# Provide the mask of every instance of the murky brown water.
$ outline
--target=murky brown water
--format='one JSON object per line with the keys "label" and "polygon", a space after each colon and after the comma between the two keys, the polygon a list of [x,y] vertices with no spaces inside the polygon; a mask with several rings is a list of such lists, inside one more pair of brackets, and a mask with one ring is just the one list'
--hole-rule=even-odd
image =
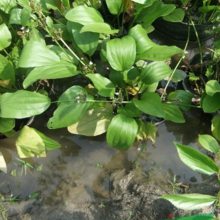
{"label": "murky brown water", "polygon": [[[126,169],[130,166],[139,166],[142,172],[147,175],[148,171],[155,167],[159,170],[163,171],[168,171],[172,176],[177,175],[181,181],[188,182],[202,182],[205,177],[192,171],[181,162],[178,157],[173,143],[174,141],[186,144],[196,145],[197,133],[204,133],[209,127],[209,123],[201,119],[200,113],[197,112],[188,114],[187,119],[188,123],[179,125],[170,123],[163,123],[158,128],[158,136],[155,146],[147,142],[142,145],[143,149],[140,153],[140,147],[134,147],[126,152],[120,152],[107,146],[104,135],[96,138],[87,138],[69,134],[65,129],[49,131],[41,125],[43,132],[46,132],[48,136],[54,138],[62,144],[62,148],[48,153],[48,158],[38,158],[27,160],[36,167],[42,166],[41,172],[34,169],[27,169],[26,176],[22,169],[20,163],[17,159],[17,154],[14,146],[15,138],[0,140],[0,149],[4,155],[7,161],[8,170],[8,174],[0,173],[0,193],[8,195],[12,194],[21,198],[27,198],[32,192],[38,192],[48,198],[47,203],[53,203],[53,196],[61,195],[65,195],[64,184],[66,188],[71,188],[79,186],[72,190],[71,197],[76,202],[80,202],[94,200],[97,193],[99,191],[97,181],[103,173],[103,170]],[[16,176],[9,175],[13,170],[16,171]],[[108,180],[105,184],[108,191]]]}

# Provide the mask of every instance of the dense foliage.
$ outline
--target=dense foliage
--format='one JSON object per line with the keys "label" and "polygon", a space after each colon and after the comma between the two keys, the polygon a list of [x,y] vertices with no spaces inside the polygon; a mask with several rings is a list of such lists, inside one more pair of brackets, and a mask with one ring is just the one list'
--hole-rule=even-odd
{"label": "dense foliage", "polygon": [[[203,112],[215,114],[212,123],[212,133],[214,137],[207,135],[200,135],[199,140],[200,144],[207,150],[219,156],[220,124],[220,117],[218,113],[220,106],[220,85],[219,81],[220,45],[219,35],[220,7],[218,1],[161,0],[79,0],[75,1],[63,0],[29,0],[1,0],[0,5],[0,134],[7,137],[14,134],[15,130],[20,130],[16,145],[19,156],[23,158],[38,156],[46,156],[47,151],[60,147],[59,143],[48,137],[31,126],[32,122],[39,114],[46,118],[48,129],[67,128],[70,133],[88,136],[96,136],[106,133],[106,140],[110,146],[120,149],[127,149],[137,141],[141,141],[149,139],[154,142],[157,129],[155,122],[166,120],[176,123],[185,123],[184,113],[192,107],[201,108]],[[162,45],[152,41],[151,34],[154,30],[155,21],[166,21],[170,27],[174,23],[182,22],[187,28],[186,39],[182,48],[173,45]],[[219,175],[219,164],[207,156],[187,146],[176,144],[181,160],[193,169],[209,175],[215,174]],[[188,195],[169,195],[164,197],[180,208],[199,208],[219,201],[219,197],[197,194]],[[199,61],[193,66],[189,63],[185,65],[187,50],[192,32],[195,36],[199,51]],[[205,35],[212,39],[212,46],[204,50],[200,32],[196,29],[208,22],[209,33]],[[2,154],[0,152],[0,170],[7,172],[6,165]],[[186,82],[190,85],[190,89],[185,86]],[[206,59],[207,51],[209,59]]]}

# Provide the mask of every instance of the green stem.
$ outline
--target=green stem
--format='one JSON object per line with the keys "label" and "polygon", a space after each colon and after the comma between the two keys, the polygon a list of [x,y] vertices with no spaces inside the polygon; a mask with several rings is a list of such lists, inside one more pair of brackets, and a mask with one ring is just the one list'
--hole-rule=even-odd
{"label": "green stem", "polygon": [[202,52],[202,48],[201,43],[199,38],[198,33],[196,29],[194,21],[191,19],[191,16],[190,19],[190,24],[192,25],[194,32],[195,33],[199,48],[200,58],[201,71],[202,71],[203,63]]}
{"label": "green stem", "polygon": [[68,45],[61,37],[59,39],[69,51],[83,66],[87,66],[86,65],[76,54]]}
{"label": "green stem", "polygon": [[[83,66],[87,66],[86,65],[77,55],[68,45],[62,38],[62,37],[57,38],[60,40],[69,51]],[[49,29],[46,24],[44,26],[44,21],[40,21],[41,25],[53,39],[58,46],[64,51],[66,51],[63,48],[56,39],[56,38],[53,37],[53,35]],[[38,16],[41,17],[46,21],[46,18],[44,14],[42,13]]]}
{"label": "green stem", "polygon": [[182,61],[185,57],[186,51],[188,46],[190,33],[190,29],[188,29],[188,34],[187,39],[183,52],[183,54],[176,65],[171,74],[169,77],[169,80],[168,80],[163,92],[161,96],[161,99],[162,101],[166,93],[168,87],[178,67]]}

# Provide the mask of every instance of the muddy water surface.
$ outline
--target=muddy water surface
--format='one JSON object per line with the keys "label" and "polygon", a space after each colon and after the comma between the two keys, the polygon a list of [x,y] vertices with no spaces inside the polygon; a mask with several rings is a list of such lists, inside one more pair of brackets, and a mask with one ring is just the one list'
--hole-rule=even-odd
{"label": "muddy water surface", "polygon": [[178,142],[195,146],[198,133],[205,133],[209,127],[209,123],[201,118],[198,112],[188,114],[187,119],[190,123],[183,124],[179,125],[171,123],[163,123],[158,126],[158,133],[155,145],[153,145],[149,142],[143,144],[132,148],[126,152],[120,152],[107,146],[104,135],[96,138],[87,138],[70,134],[65,129],[61,130],[48,131],[42,123],[39,127],[44,133],[60,142],[62,146],[60,149],[48,153],[48,158],[38,158],[27,160],[34,168],[27,168],[26,173],[17,159],[17,154],[14,146],[15,138],[11,138],[0,140],[0,149],[7,160],[8,174],[0,173],[0,193],[7,196],[10,195],[16,196],[19,200],[25,200],[36,191],[40,197],[44,198],[43,203],[54,207],[60,203],[63,207],[68,206],[68,209],[73,209],[75,204],[81,204],[94,201],[101,197],[106,198],[110,197],[112,188],[110,181],[110,176],[114,172],[122,170],[127,173],[136,167],[144,176],[149,177],[150,170],[158,170],[158,175],[164,172],[164,177],[171,180],[174,175],[178,176],[178,180],[187,183],[200,183],[206,180],[207,177],[193,172],[179,161],[173,142]]}

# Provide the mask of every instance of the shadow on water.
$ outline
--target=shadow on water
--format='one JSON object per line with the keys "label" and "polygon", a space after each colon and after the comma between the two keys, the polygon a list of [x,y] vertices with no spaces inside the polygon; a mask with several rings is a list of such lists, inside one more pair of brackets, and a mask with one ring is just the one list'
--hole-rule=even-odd
{"label": "shadow on water", "polygon": [[[86,204],[95,204],[92,211],[94,219],[111,219],[118,219],[111,213],[107,213],[108,201],[111,201],[112,190],[115,186],[111,179],[120,179],[131,171],[135,169],[147,178],[157,178],[163,173],[168,173],[167,179],[177,175],[179,181],[186,183],[201,183],[207,178],[192,171],[179,160],[173,141],[196,146],[197,133],[209,133],[210,123],[199,111],[190,112],[186,117],[188,123],[178,125],[173,123],[167,122],[159,126],[156,144],[154,145],[148,142],[144,144],[144,148],[141,152],[139,147],[134,147],[127,151],[121,152],[107,146],[104,135],[94,138],[87,138],[70,134],[64,129],[49,131],[40,123],[41,131],[60,142],[62,146],[60,149],[48,153],[47,158],[37,158],[26,160],[36,167],[43,167],[39,170],[35,169],[28,169],[25,176],[19,163],[16,159],[17,155],[15,148],[15,138],[11,138],[0,140],[0,149],[6,159],[9,172],[16,170],[16,177],[9,174],[0,173],[0,193],[4,195],[13,195],[22,200],[26,200],[33,192],[38,192],[40,196],[39,203],[44,204],[40,207],[36,204],[31,208],[32,212],[39,213],[38,209],[45,215],[52,216],[44,219],[72,219],[76,220],[93,219],[79,208],[88,208]],[[114,203],[108,203],[112,207],[116,206],[120,209],[120,202],[114,199]],[[151,175],[152,169],[157,171]],[[159,181],[155,184],[164,184]],[[31,218],[37,219],[36,215]],[[112,216],[107,217],[108,214]],[[19,219],[18,217],[13,219]]]}

